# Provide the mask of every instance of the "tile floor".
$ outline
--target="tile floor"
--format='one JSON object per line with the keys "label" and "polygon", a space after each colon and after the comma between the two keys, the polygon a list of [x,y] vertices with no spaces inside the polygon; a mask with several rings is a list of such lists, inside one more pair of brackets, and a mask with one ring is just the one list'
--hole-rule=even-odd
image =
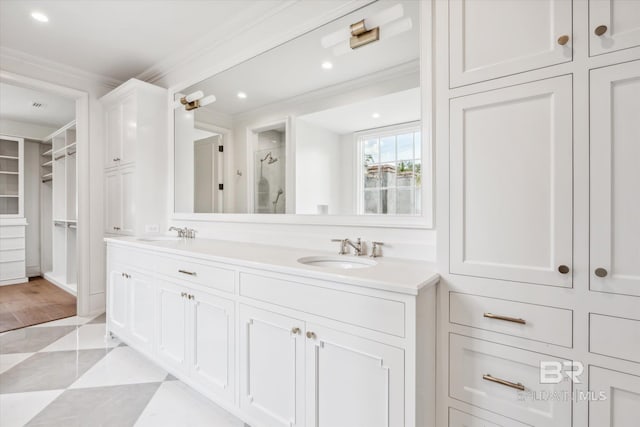
{"label": "tile floor", "polygon": [[127,346],[115,339],[105,338],[105,319],[103,315],[94,318],[72,317],[0,334],[0,427],[26,426],[58,426],[73,427],[111,426],[115,427],[136,426],[245,427],[245,424]]}

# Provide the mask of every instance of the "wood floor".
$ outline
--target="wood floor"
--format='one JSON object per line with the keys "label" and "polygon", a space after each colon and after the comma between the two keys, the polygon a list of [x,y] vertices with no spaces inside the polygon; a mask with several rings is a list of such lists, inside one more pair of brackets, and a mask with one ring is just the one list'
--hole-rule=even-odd
{"label": "wood floor", "polygon": [[40,277],[32,278],[29,282],[15,285],[0,286],[0,332],[46,322],[76,315],[76,298]]}

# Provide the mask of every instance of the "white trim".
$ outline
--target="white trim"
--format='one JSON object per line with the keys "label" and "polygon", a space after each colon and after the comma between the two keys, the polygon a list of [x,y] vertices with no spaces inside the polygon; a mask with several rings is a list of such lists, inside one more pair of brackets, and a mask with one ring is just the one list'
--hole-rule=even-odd
{"label": "white trim", "polygon": [[[340,215],[247,214],[210,214],[176,213],[174,208],[175,174],[172,167],[169,176],[168,203],[171,221],[195,221],[241,223],[353,226],[412,229],[434,229],[434,223],[434,157],[435,153],[433,142],[434,129],[433,110],[434,97],[433,92],[433,7],[432,2],[420,1],[420,47],[421,113],[423,148],[422,155],[423,159],[422,198],[423,208],[421,216],[357,215],[348,216]],[[347,3],[277,38],[262,44],[258,43],[240,55],[218,63],[185,81],[174,85],[168,88],[168,115],[169,130],[168,147],[170,164],[174,164],[174,125],[173,94],[181,91],[203,80],[228,69],[292,39],[315,29],[333,20],[352,12],[373,2],[372,0],[352,0]],[[248,175],[247,183],[251,182]]]}
{"label": "white trim", "polygon": [[[0,63],[5,62],[8,58],[22,63],[27,66],[31,66],[40,68],[50,72],[53,72],[72,77],[99,83],[109,88],[114,88],[120,85],[122,81],[111,77],[91,72],[78,68],[39,57],[17,50],[5,47],[0,47]],[[57,91],[53,93],[60,94]]]}

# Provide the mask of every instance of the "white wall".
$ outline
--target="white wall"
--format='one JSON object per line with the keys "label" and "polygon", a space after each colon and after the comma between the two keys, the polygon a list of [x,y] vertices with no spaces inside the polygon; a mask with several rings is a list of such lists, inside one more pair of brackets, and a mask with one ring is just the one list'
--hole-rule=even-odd
{"label": "white wall", "polygon": [[36,141],[25,141],[24,148],[24,212],[28,224],[26,228],[26,270],[29,277],[37,276],[41,274],[40,257],[40,154],[40,143]]}
{"label": "white wall", "polygon": [[[186,87],[303,33],[363,6],[372,1],[351,1],[341,2],[316,0],[293,3],[279,13],[255,23],[211,48],[196,55],[182,66],[170,67],[150,81],[165,87],[179,89]],[[360,237],[367,240],[385,241],[384,255],[434,261],[435,257],[435,230],[373,227],[346,227],[338,225],[308,225],[207,221],[172,220],[170,225],[194,227],[199,231],[198,237],[223,239],[289,246],[307,249],[334,251],[337,247],[328,240],[339,237]],[[247,135],[234,132],[234,158],[245,159],[244,140]],[[287,112],[282,110],[262,119],[265,121],[284,118]],[[246,186],[245,175],[236,179],[240,187]],[[234,169],[244,170],[246,166],[243,159],[242,164],[234,164]],[[246,195],[239,191],[236,200],[246,200]],[[241,123],[233,123],[237,128]],[[249,123],[253,120],[242,120]]]}
{"label": "white wall", "polygon": [[341,158],[340,135],[327,130],[302,120],[298,119],[295,124],[296,164],[296,214],[318,214],[318,205],[328,205],[328,214],[354,214],[343,207],[341,192],[351,186],[352,182],[342,175],[343,171]]}
{"label": "white wall", "polygon": [[36,140],[40,140],[54,132],[58,128],[31,123],[0,118],[0,134],[1,134],[19,137]]}

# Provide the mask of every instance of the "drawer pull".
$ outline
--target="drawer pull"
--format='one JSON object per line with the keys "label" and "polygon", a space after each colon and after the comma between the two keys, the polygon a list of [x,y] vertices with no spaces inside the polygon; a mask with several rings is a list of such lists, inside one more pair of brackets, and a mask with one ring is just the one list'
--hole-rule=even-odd
{"label": "drawer pull", "polygon": [[597,36],[601,36],[605,34],[607,32],[608,28],[606,25],[601,25],[597,27],[596,27],[594,31],[594,32]]}
{"label": "drawer pull", "polygon": [[185,270],[179,269],[178,272],[184,274],[192,276],[196,276],[197,275],[196,272],[193,272]]}
{"label": "drawer pull", "polygon": [[516,389],[520,391],[524,391],[525,387],[520,383],[515,383],[505,380],[494,377],[488,374],[484,374],[482,379],[492,382],[496,383],[512,388]]}
{"label": "drawer pull", "polygon": [[292,328],[291,333],[295,335],[299,335],[301,333],[301,329],[297,327],[293,327],[295,328]]}
{"label": "drawer pull", "polygon": [[316,339],[316,334],[314,332],[308,331],[306,334],[307,338],[310,339]]}
{"label": "drawer pull", "polygon": [[595,275],[598,277],[603,278],[607,276],[608,275],[608,271],[606,269],[602,268],[596,268],[595,271]]}
{"label": "drawer pull", "polygon": [[568,266],[564,265],[560,265],[558,268],[558,270],[561,274],[565,274],[569,273],[570,269]]}
{"label": "drawer pull", "polygon": [[505,316],[497,315],[490,313],[484,313],[484,317],[492,319],[502,320],[521,324],[526,324],[526,322],[524,319]]}

